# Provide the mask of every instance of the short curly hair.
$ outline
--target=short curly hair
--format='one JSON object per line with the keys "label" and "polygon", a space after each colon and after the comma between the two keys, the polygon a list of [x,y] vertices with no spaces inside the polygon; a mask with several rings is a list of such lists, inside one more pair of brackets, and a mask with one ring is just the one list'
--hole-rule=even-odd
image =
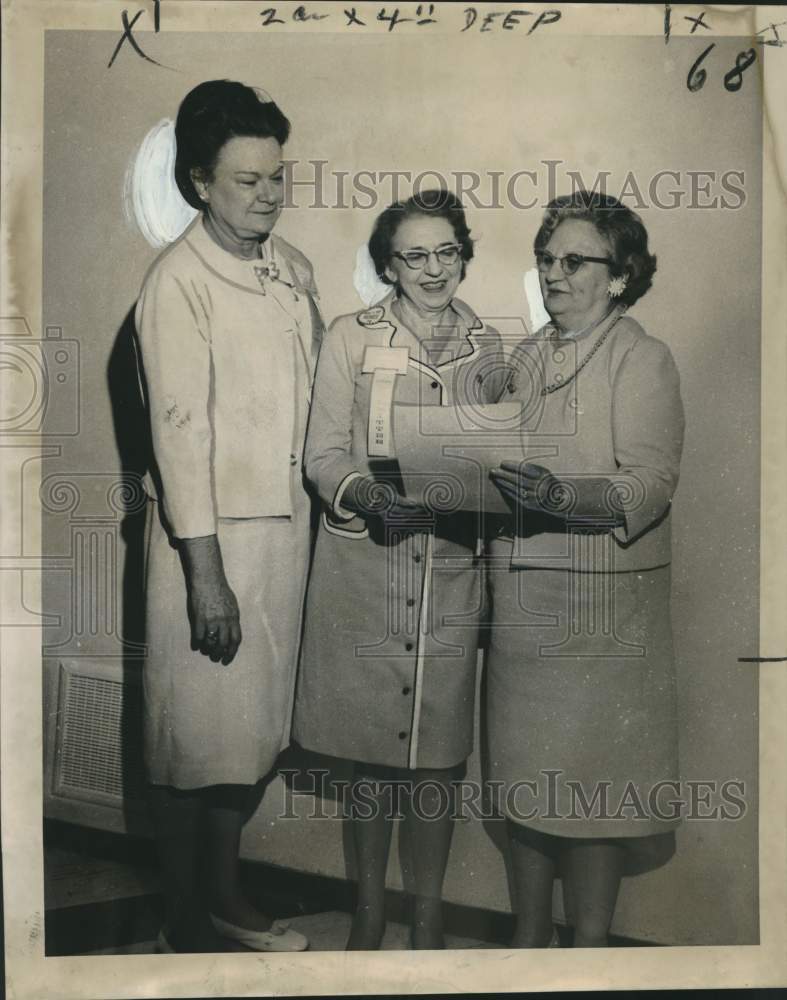
{"label": "short curly hair", "polygon": [[465,278],[466,264],[474,257],[474,246],[467,223],[464,209],[459,199],[446,189],[432,189],[415,194],[407,200],[394,202],[381,213],[376,220],[368,244],[368,248],[378,276],[385,284],[394,284],[384,273],[391,260],[393,239],[398,228],[405,219],[418,215],[432,216],[446,219],[452,226],[457,243],[461,246],[460,256],[462,261],[461,278]]}
{"label": "short curly hair", "polygon": [[648,252],[648,233],[640,217],[614,197],[594,191],[578,190],[569,195],[560,196],[549,202],[534,242],[534,250],[543,250],[560,223],[568,219],[577,219],[590,222],[609,243],[613,262],[609,265],[612,276],[625,276],[627,280],[625,290],[616,300],[630,307],[651,287],[657,263],[656,256]]}
{"label": "short curly hair", "polygon": [[274,102],[266,99],[255,89],[242,83],[226,80],[213,80],[201,83],[188,93],[179,107],[175,128],[176,147],[175,180],[184,199],[194,208],[201,209],[203,204],[194,186],[191,175],[193,170],[199,170],[207,180],[211,179],[222,148],[234,136],[248,136],[276,139],[283,146],[290,134],[290,122]]}

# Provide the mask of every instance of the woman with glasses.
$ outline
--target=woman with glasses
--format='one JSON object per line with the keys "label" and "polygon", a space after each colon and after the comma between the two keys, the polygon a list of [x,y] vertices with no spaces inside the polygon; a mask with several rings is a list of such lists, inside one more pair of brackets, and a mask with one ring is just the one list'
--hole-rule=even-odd
{"label": "woman with glasses", "polygon": [[550,202],[534,243],[543,299],[552,321],[513,352],[511,377],[502,398],[523,401],[522,456],[491,473],[513,512],[490,545],[490,586],[493,608],[487,679],[490,779],[499,782],[499,805],[508,822],[517,923],[513,945],[525,948],[557,943],[552,921],[553,879],[560,873],[575,947],[605,947],[622,875],[669,853],[679,816],[675,804],[678,774],[675,675],[670,618],[670,504],[677,485],[684,425],[678,373],[668,346],[648,333],[625,312],[649,289],[656,266],[641,219],[614,198],[583,191]]}
{"label": "woman with glasses", "polygon": [[462,204],[446,190],[433,190],[391,205],[377,218],[368,246],[378,276],[392,289],[378,306],[336,319],[325,338],[318,363],[305,454],[305,472],[319,492],[323,506],[308,594],[293,735],[305,748],[356,762],[350,801],[358,872],[358,903],[347,947],[362,950],[379,949],[385,928],[384,895],[393,813],[401,806],[410,845],[415,894],[411,941],[413,948],[443,948],[441,895],[452,830],[452,785],[472,748],[478,624],[481,595],[479,566],[475,554],[478,529],[473,515],[435,516],[400,494],[394,470],[384,454],[391,401],[425,407],[496,400],[507,372],[489,359],[500,354],[500,337],[454,296],[474,251]]}

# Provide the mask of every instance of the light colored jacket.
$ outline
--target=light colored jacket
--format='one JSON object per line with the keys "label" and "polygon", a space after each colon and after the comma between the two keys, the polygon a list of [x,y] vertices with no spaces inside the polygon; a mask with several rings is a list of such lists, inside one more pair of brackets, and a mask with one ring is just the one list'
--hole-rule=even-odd
{"label": "light colored jacket", "polygon": [[484,324],[464,302],[452,300],[459,320],[443,351],[432,355],[435,344],[422,343],[395,314],[393,294],[376,307],[335,319],[320,352],[305,454],[305,469],[324,502],[309,581],[293,735],[307,749],[335,756],[396,767],[450,767],[465,759],[472,748],[479,620],[482,612],[482,571],[475,550],[480,525],[477,516],[463,512],[387,529],[380,518],[355,517],[341,507],[342,493],[353,477],[379,471],[368,455],[368,430],[373,380],[367,352],[399,347],[408,356],[404,371],[397,376],[392,401],[424,408],[495,401],[505,378],[499,333]]}
{"label": "light colored jacket", "polygon": [[[341,496],[354,477],[372,473],[375,467],[366,450],[372,378],[363,374],[365,350],[370,347],[400,347],[409,350],[408,373],[397,379],[393,398],[396,403],[427,405],[449,405],[468,401],[489,402],[499,395],[506,378],[503,366],[489,366],[489,356],[502,358],[500,336],[495,329],[484,324],[470,307],[457,298],[451,303],[458,316],[462,345],[451,360],[431,365],[428,353],[406,326],[392,312],[394,297],[392,293],[377,306],[359,313],[338,317],[331,326],[319,362],[319,390],[315,395],[305,453],[305,471],[325,502],[329,519],[349,521],[352,516],[341,507]],[[364,530],[363,518],[355,517],[347,526],[348,530]]]}
{"label": "light colored jacket", "polygon": [[[570,377],[592,347],[593,335],[576,342],[551,339],[549,326],[519,345],[512,355],[513,373],[500,400],[521,400],[527,417],[521,432],[522,450],[527,459],[547,468],[556,475],[606,477],[616,484],[627,523],[604,536],[604,544],[589,546],[555,517],[526,516],[513,545],[512,565],[609,572],[651,568],[671,563],[670,505],[677,485],[684,433],[684,417],[678,372],[668,345],[646,333],[634,319],[624,315],[615,325],[605,342],[575,378]],[[541,396],[541,386],[566,381],[558,390]]]}
{"label": "light colored jacket", "polygon": [[[292,467],[300,467],[312,376],[322,331],[312,267],[299,251],[274,234],[264,243],[264,259],[240,260],[219,247],[206,233],[201,216],[156,261],[145,279],[135,313],[143,373],[143,389],[150,418],[156,469],[145,481],[149,494],[162,500],[171,529],[178,538],[215,534],[217,519],[291,515],[293,507],[292,490],[299,488]],[[267,270],[273,260],[280,277],[275,281]]]}

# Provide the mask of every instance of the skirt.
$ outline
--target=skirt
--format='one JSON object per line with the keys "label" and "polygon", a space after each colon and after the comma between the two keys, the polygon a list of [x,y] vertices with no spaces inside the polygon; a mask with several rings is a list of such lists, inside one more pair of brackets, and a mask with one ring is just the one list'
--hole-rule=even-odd
{"label": "skirt", "polygon": [[493,609],[486,682],[490,786],[500,811],[511,820],[547,834],[580,838],[634,838],[667,833],[679,825],[678,744],[675,667],[670,620],[670,567],[613,574],[506,568],[489,574]]}
{"label": "skirt", "polygon": [[467,532],[455,526],[451,535],[448,525],[441,534],[406,533],[394,544],[377,537],[374,526],[368,536],[349,537],[330,528],[323,517],[317,537],[307,599],[293,736],[303,748],[325,755],[395,769],[446,769],[465,761],[473,747],[478,636],[482,594],[481,571],[472,549],[463,543]]}
{"label": "skirt", "polygon": [[143,673],[145,759],[150,782],[186,789],[222,784],[254,784],[273,769],[277,756],[289,741],[301,617],[310,546],[308,498],[304,495],[293,516],[219,520],[218,535],[226,576],[239,604],[242,641],[234,660],[226,666],[191,648],[185,577],[179,553],[160,521],[158,504],[150,500],[147,513],[146,610],[147,655]]}

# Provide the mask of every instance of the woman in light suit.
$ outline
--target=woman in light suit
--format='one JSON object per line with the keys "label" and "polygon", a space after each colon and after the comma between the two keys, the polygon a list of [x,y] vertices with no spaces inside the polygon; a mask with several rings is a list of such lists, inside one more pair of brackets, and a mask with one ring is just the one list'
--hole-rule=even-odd
{"label": "woman in light suit", "polygon": [[391,293],[376,307],[338,318],[332,325],[320,354],[305,454],[305,470],[324,501],[307,601],[293,736],[306,748],[356,762],[354,834],[358,867],[358,904],[347,948],[377,949],[383,938],[385,878],[392,829],[390,796],[398,781],[411,842],[416,896],[411,940],[414,948],[442,948],[441,892],[452,832],[452,783],[472,748],[477,639],[481,601],[480,568],[474,552],[479,528],[474,517],[457,514],[435,517],[398,493],[390,479],[388,504],[379,502],[380,460],[372,458],[377,430],[385,440],[385,418],[374,402],[379,367],[395,367],[392,401],[426,407],[494,400],[501,390],[503,370],[489,361],[498,356],[501,338],[454,295],[474,251],[461,203],[446,191],[428,191],[391,206],[378,217],[368,246],[379,277],[391,286]]}
{"label": "woman in light suit", "polygon": [[148,657],[144,668],[144,741],[162,869],[168,881],[169,924],[158,940],[162,951],[221,951],[236,942],[261,951],[300,950],[309,944],[302,935],[273,923],[244,897],[239,880],[239,840],[252,786],[271,773],[280,750],[288,744],[301,611],[308,562],[310,505],[300,472],[313,366],[321,333],[312,268],[305,256],[272,233],[282,207],[282,146],[289,134],[289,122],[274,102],[243,84],[222,80],[203,83],[187,94],[177,114],[175,178],[183,195],[201,213],[184,234],[157,259],[144,281],[136,312],[145,394],[151,422],[154,459],[149,489],[146,588]]}
{"label": "woman in light suit", "polygon": [[512,516],[490,544],[492,624],[486,675],[490,774],[497,787],[510,838],[517,924],[515,946],[544,947],[557,941],[552,924],[552,883],[559,870],[573,915],[575,947],[606,947],[622,874],[664,853],[680,820],[671,803],[678,778],[676,675],[670,615],[671,504],[678,482],[684,427],[679,375],[668,345],[647,332],[625,312],[649,290],[656,265],[641,218],[614,198],[595,192],[578,191],[549,203],[534,245],[543,298],[552,321],[516,349],[505,399],[521,401],[531,423],[522,425],[523,458],[492,472],[495,482],[511,504]]}

